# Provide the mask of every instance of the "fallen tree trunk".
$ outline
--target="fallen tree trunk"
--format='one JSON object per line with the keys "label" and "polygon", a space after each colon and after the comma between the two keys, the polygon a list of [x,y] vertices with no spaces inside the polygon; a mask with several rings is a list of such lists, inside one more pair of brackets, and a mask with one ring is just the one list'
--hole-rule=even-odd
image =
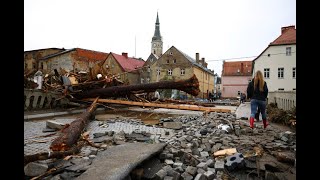
{"label": "fallen tree trunk", "polygon": [[158,89],[175,89],[183,91],[194,96],[197,96],[200,92],[198,79],[194,74],[192,77],[186,80],[174,81],[163,81],[154,83],[144,84],[128,85],[124,85],[109,87],[98,89],[89,90],[85,92],[73,94],[74,97],[78,99],[87,98],[93,98],[98,97],[98,96],[102,98],[111,97],[119,97],[132,94],[135,91],[139,91],[143,90],[145,92],[153,92],[157,90]]}
{"label": "fallen tree trunk", "polygon": [[78,145],[71,148],[70,150],[66,151],[58,151],[50,153],[46,152],[34,154],[32,155],[28,155],[24,156],[24,165],[29,164],[27,163],[32,162],[40,160],[52,159],[55,158],[60,159],[64,157],[69,155],[73,155],[79,153],[82,147],[85,143],[85,141],[83,141],[78,144]]}
{"label": "fallen tree trunk", "polygon": [[85,127],[89,121],[90,118],[97,107],[97,101],[99,98],[98,96],[93,102],[90,107],[86,109],[86,111],[82,113],[79,117],[63,129],[62,130],[60,136],[58,137],[51,143],[50,148],[53,151],[66,151],[70,149],[78,140]]}

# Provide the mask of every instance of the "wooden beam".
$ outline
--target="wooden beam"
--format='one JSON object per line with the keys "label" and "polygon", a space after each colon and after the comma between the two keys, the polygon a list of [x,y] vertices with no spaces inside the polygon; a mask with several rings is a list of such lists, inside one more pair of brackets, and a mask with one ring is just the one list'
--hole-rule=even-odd
{"label": "wooden beam", "polygon": [[[229,109],[224,109],[212,107],[207,107],[194,105],[178,104],[167,104],[151,103],[141,102],[129,101],[119,100],[103,99],[99,99],[98,102],[110,103],[115,104],[120,104],[136,106],[151,107],[155,107],[172,109],[189,110],[197,111],[216,112],[224,112],[229,113],[232,111]],[[82,100],[89,101],[93,101],[96,99],[92,98],[87,98]]]}

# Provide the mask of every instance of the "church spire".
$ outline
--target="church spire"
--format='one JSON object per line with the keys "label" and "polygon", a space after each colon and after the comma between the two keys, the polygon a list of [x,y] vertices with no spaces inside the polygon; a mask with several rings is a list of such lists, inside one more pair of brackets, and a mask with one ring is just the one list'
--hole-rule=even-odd
{"label": "church spire", "polygon": [[162,38],[161,39],[160,29],[160,25],[159,20],[158,13],[157,11],[157,16],[155,26],[155,30],[154,35],[152,39],[153,40],[161,40]]}
{"label": "church spire", "polygon": [[162,38],[160,32],[160,26],[158,13],[157,11],[157,16],[155,26],[154,36],[152,37],[151,48],[151,53],[152,53],[158,56],[159,58],[162,54],[163,49],[163,45]]}

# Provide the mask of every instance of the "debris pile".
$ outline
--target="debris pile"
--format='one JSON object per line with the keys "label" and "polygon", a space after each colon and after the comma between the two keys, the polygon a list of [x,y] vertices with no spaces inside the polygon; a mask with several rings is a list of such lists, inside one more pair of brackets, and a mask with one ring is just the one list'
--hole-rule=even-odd
{"label": "debris pile", "polygon": [[278,108],[277,107],[275,103],[271,103],[267,105],[267,109],[268,119],[270,122],[279,123],[292,127],[296,127],[296,107],[295,107],[291,110],[286,111]]}
{"label": "debris pile", "polygon": [[[141,142],[146,143],[166,143],[164,150],[154,157],[157,159],[157,169],[152,173],[146,170],[154,169],[146,162],[132,171],[131,176],[137,179],[178,179],[182,178],[187,179],[236,179],[245,179],[249,178],[256,179],[266,179],[273,177],[290,179],[295,176],[295,155],[296,143],[295,134],[289,131],[283,132],[270,126],[264,131],[263,125],[258,123],[256,128],[252,130],[249,126],[248,122],[237,119],[234,113],[220,113],[214,112],[206,116],[194,115],[186,115],[173,118],[162,118],[158,125],[149,128],[165,128],[164,133],[149,133],[144,130],[146,126],[142,125],[142,121],[132,120],[110,119],[106,121],[99,121],[99,127],[104,127],[108,128],[112,124],[118,122],[132,124],[136,124],[141,128],[130,132],[118,131],[107,131],[93,133],[92,141],[100,147],[93,147],[87,146],[82,148],[80,154],[71,155],[68,160],[49,161],[51,163],[45,163],[49,168],[55,168],[59,170],[50,177],[61,178],[67,177],[71,179],[80,175],[90,167],[91,162],[100,151],[105,151],[107,146],[114,146],[129,143]],[[222,126],[228,126],[228,131],[222,130]],[[124,126],[120,124],[119,128]],[[78,161],[84,164],[77,163]],[[41,166],[42,169],[46,168]]]}

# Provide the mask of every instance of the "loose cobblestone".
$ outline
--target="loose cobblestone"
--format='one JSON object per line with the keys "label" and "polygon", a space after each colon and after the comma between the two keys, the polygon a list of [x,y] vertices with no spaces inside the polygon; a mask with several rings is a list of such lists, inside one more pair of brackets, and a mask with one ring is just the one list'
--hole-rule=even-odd
{"label": "loose cobblestone", "polygon": [[[49,152],[49,147],[51,143],[58,135],[58,134],[48,137],[38,137],[41,136],[50,134],[53,132],[47,133],[42,132],[43,129],[46,128],[46,121],[45,120],[41,121],[32,121],[24,122],[24,144],[25,142],[24,151],[24,155],[29,155],[44,152]],[[126,121],[120,122],[108,123],[108,121],[103,121],[104,123],[109,125],[106,127],[102,127],[98,124],[102,122],[100,121],[91,121],[85,130],[90,131],[89,138],[92,139],[94,138],[93,134],[98,133],[103,133],[107,132],[114,131],[114,133],[118,133],[123,130],[124,132],[130,134],[134,131],[137,130],[141,132],[144,131],[147,133],[154,134],[154,135],[159,134],[163,137],[171,137],[167,135],[165,135],[167,131],[169,134],[173,134],[174,130],[163,128],[138,124],[137,123],[125,122]],[[70,123],[75,119],[58,119],[54,121],[62,123]],[[82,148],[82,152],[86,149]]]}

